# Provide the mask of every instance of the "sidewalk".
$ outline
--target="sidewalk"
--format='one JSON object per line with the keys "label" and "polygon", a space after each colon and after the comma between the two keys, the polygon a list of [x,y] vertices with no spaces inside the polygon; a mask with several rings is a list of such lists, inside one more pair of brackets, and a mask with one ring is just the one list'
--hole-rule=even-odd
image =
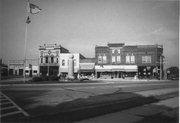
{"label": "sidewalk", "polygon": [[178,110],[179,105],[178,102],[179,97],[175,97],[173,98],[161,101],[157,103],[148,104],[146,105],[133,108],[124,110],[123,111],[114,113],[108,114],[101,116],[84,120],[75,123],[162,123],[172,122],[174,123],[178,122],[179,111]]}

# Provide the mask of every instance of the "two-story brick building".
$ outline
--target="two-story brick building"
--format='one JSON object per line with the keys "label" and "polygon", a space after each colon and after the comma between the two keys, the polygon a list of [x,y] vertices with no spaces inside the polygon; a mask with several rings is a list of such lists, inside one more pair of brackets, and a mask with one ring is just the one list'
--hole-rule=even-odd
{"label": "two-story brick building", "polygon": [[[162,74],[163,64],[162,65],[163,47],[160,45],[133,45],[131,46],[127,45],[127,46],[123,43],[108,43],[107,46],[96,46],[95,49],[95,56],[96,60],[95,71],[97,78],[117,78],[132,77],[137,76],[140,78],[157,78]],[[160,66],[161,63],[161,68]]]}

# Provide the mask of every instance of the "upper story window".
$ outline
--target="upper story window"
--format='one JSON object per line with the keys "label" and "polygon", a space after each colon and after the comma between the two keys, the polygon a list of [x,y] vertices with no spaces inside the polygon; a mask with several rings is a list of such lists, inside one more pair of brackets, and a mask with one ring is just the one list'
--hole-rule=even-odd
{"label": "upper story window", "polygon": [[103,63],[106,64],[107,62],[107,58],[104,54],[103,59]]}
{"label": "upper story window", "polygon": [[129,64],[130,64],[130,56],[128,54],[126,57],[126,63]]}
{"label": "upper story window", "polygon": [[115,53],[115,49],[112,49],[112,53],[114,54]]}
{"label": "upper story window", "polygon": [[74,66],[77,66],[77,62],[75,58],[74,61]]}
{"label": "upper story window", "polygon": [[118,49],[118,53],[120,54],[120,49]]}
{"label": "upper story window", "polygon": [[46,55],[45,59],[45,63],[49,63],[48,57]]}
{"label": "upper story window", "polygon": [[51,63],[54,63],[54,57],[51,57]]}
{"label": "upper story window", "polygon": [[56,58],[56,63],[58,63],[58,58]]}
{"label": "upper story window", "polygon": [[121,56],[117,56],[117,63],[121,63]]}
{"label": "upper story window", "polygon": [[65,60],[63,58],[62,62],[62,66],[65,66]]}
{"label": "upper story window", "polygon": [[43,63],[43,58],[41,58],[41,63]]}
{"label": "upper story window", "polygon": [[131,57],[131,63],[135,63],[135,56],[133,54]]}
{"label": "upper story window", "polygon": [[134,64],[135,62],[135,57],[132,53],[131,55],[127,54],[126,59],[126,63],[129,64]]}
{"label": "upper story window", "polygon": [[142,63],[151,63],[151,56],[142,56]]}
{"label": "upper story window", "polygon": [[102,56],[99,55],[98,58],[98,62],[99,64],[102,63]]}
{"label": "upper story window", "polygon": [[115,56],[112,56],[112,64],[115,64],[116,63]]}

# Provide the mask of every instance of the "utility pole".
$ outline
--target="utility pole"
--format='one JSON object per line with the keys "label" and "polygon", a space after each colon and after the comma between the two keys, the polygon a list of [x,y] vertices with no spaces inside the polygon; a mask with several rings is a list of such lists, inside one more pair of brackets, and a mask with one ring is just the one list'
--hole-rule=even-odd
{"label": "utility pole", "polygon": [[2,59],[0,59],[0,81],[1,79],[1,75],[2,67],[1,69],[2,63]]}
{"label": "utility pole", "polygon": [[160,80],[162,80],[162,54],[160,57]]}
{"label": "utility pole", "polygon": [[49,76],[49,56],[48,58],[48,78]]}

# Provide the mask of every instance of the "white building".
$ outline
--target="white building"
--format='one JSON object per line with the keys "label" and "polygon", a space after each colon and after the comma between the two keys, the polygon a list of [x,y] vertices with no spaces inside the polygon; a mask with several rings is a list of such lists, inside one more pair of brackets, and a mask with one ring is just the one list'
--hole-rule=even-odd
{"label": "white building", "polygon": [[74,71],[75,75],[78,73],[79,69],[79,64],[81,55],[78,53],[61,53],[60,56],[59,74],[66,74],[67,76],[68,72],[69,64],[69,60],[70,56],[72,56],[73,54],[74,58],[73,56],[74,66]]}

